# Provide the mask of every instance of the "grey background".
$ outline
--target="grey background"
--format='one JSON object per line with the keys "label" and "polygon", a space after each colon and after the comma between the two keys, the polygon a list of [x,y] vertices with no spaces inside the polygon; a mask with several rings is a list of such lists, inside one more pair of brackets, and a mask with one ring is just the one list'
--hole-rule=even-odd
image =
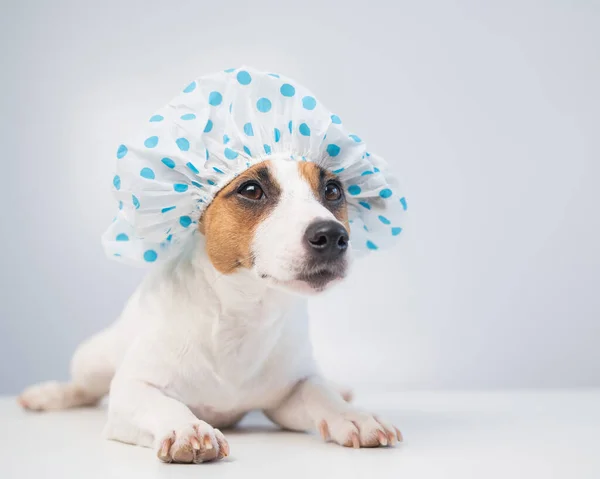
{"label": "grey background", "polygon": [[314,345],[326,373],[344,382],[403,388],[600,387],[600,243],[599,88],[600,6],[594,1],[398,2],[171,2],[159,1],[46,2],[39,0],[2,2],[0,16],[0,143],[2,150],[1,222],[0,393],[14,393],[35,380],[66,378],[70,356],[79,341],[112,322],[144,273],[106,260],[98,239],[117,209],[109,193],[117,145],[196,75],[245,64],[291,76],[307,86],[395,167],[403,181],[411,215],[402,245],[359,264],[352,278],[342,287],[312,303]]}

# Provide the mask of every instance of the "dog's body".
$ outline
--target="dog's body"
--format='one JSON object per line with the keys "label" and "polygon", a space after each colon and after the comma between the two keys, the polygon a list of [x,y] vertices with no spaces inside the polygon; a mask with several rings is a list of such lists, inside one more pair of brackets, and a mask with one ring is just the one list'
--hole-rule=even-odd
{"label": "dog's body", "polygon": [[[183,254],[153,271],[130,299],[117,323],[81,345],[73,358],[71,384],[46,383],[27,389],[19,399],[28,409],[56,409],[93,404],[110,391],[108,421],[105,431],[107,438],[156,448],[162,461],[201,462],[226,456],[230,448],[219,429],[235,425],[249,410],[262,409],[277,425],[294,430],[318,429],[324,437],[343,445],[370,446],[393,444],[400,436],[397,430],[350,406],[334,386],[319,376],[309,340],[306,299],[297,292],[319,291],[345,275],[347,264],[344,225],[346,221],[345,205],[322,198],[320,191],[330,187],[336,180],[315,165],[307,166],[281,160],[257,165],[220,192],[205,214],[201,226],[204,236],[198,235]],[[320,229],[306,239],[315,222],[329,225],[329,230]],[[322,240],[330,250],[324,256]],[[258,199],[256,184],[263,195]]]}

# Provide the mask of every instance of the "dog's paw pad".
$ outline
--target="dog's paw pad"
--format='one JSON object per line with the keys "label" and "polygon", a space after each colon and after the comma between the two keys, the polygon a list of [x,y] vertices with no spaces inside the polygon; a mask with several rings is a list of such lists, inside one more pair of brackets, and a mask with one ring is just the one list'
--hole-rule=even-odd
{"label": "dog's paw pad", "polygon": [[220,459],[229,455],[229,446],[223,434],[217,429],[202,421],[174,431],[162,438],[158,445],[157,456],[163,462],[167,463],[171,462],[182,463],[200,463]]}
{"label": "dog's paw pad", "polygon": [[321,436],[326,441],[330,440],[344,446],[356,448],[367,447],[393,446],[403,440],[401,433],[396,427],[388,424],[372,415],[359,412],[348,412],[338,415],[325,418],[318,422],[317,427]]}

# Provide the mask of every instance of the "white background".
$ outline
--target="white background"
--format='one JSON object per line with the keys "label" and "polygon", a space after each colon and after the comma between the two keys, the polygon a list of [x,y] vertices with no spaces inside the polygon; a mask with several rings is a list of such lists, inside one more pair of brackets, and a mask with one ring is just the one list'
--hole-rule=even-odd
{"label": "white background", "polygon": [[385,157],[399,173],[409,205],[410,222],[398,247],[360,263],[346,285],[312,303],[315,349],[327,374],[354,385],[375,384],[397,389],[600,386],[600,153],[598,132],[600,124],[600,5],[595,1],[395,2],[339,2],[71,1],[12,1],[0,4],[0,146],[2,153],[0,307],[0,392],[15,393],[32,381],[67,378],[69,358],[79,341],[112,322],[144,273],[106,260],[98,239],[117,211],[110,190],[116,147],[195,76],[244,64],[286,74],[307,86],[376,152]]}

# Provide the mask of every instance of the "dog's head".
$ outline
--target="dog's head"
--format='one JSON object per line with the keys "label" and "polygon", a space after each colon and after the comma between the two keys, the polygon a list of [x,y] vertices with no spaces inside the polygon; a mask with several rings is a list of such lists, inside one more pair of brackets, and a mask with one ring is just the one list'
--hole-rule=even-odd
{"label": "dog's head", "polygon": [[303,293],[319,292],[346,275],[349,259],[349,230],[346,201],[342,186],[335,175],[310,162],[299,162],[284,160],[273,160],[260,163],[243,172],[219,192],[203,215],[200,227],[205,236],[207,253],[214,267],[223,274],[230,274],[241,268],[246,268],[254,272],[259,279],[288,290]]}

